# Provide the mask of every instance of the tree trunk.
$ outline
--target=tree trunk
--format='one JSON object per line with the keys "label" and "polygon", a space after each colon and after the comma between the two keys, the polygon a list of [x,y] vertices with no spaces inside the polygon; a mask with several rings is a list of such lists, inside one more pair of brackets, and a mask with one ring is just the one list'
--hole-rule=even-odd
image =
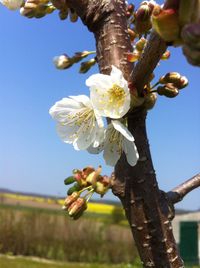
{"label": "tree trunk", "polygon": [[[177,248],[173,235],[171,221],[174,215],[173,206],[168,199],[166,194],[159,190],[151,158],[146,131],[146,113],[143,109],[139,109],[133,113],[128,115],[128,127],[135,139],[140,158],[136,166],[132,167],[128,164],[124,155],[122,155],[115,168],[115,180],[113,188],[113,193],[119,197],[122,203],[126,213],[138,251],[144,267],[169,268],[179,268],[184,267]],[[111,69],[111,65],[114,65],[122,70],[126,79],[130,80],[133,65],[126,60],[126,53],[131,50],[131,46],[130,39],[128,35],[125,11],[125,0],[67,0],[69,6],[75,9],[88,29],[93,32],[96,40],[97,54],[97,59],[101,73],[109,74]],[[135,75],[135,85],[140,84]],[[157,53],[156,57],[160,57],[163,53]],[[165,49],[165,44],[162,48]],[[139,75],[140,79],[143,78]]]}

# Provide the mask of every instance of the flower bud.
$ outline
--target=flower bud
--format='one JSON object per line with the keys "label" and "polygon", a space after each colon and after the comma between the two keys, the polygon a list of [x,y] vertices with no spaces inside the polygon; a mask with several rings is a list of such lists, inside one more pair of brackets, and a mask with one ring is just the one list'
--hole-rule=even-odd
{"label": "flower bud", "polygon": [[96,64],[96,60],[93,58],[94,59],[90,59],[89,61],[82,62],[79,70],[79,73],[85,73],[89,70],[90,70],[91,67]]}
{"label": "flower bud", "polygon": [[179,93],[178,89],[171,83],[169,83],[163,86],[159,86],[157,89],[157,93],[160,95],[163,95],[170,98],[176,97]]}
{"label": "flower bud", "polygon": [[167,42],[172,42],[176,41],[176,43],[179,39],[179,34],[180,30],[179,26],[178,17],[177,11],[173,9],[162,9],[158,4],[154,9],[152,16],[152,22],[154,30]]}
{"label": "flower bud", "polygon": [[99,181],[97,181],[95,185],[94,191],[102,196],[108,191],[109,187],[108,184],[106,187],[103,182]]}
{"label": "flower bud", "polygon": [[76,63],[80,61],[84,58],[88,56],[89,55],[95,53],[92,51],[85,51],[81,52],[76,52],[74,56],[72,58],[73,62]]}
{"label": "flower bud", "polygon": [[135,48],[139,51],[142,52],[147,42],[147,40],[146,39],[142,37],[143,38],[140,38],[138,42],[135,44]]}
{"label": "flower bud", "polygon": [[135,7],[132,3],[127,6],[127,12],[128,10],[131,14],[134,10]]}
{"label": "flower bud", "polygon": [[135,25],[137,33],[142,34],[148,32],[151,28],[152,27],[151,20],[152,9],[150,5],[149,5],[147,1],[143,1],[140,6],[136,12],[135,15]]}
{"label": "flower bud", "polygon": [[170,83],[174,83],[180,80],[181,76],[179,73],[175,72],[170,72],[160,78],[159,81],[159,83],[163,84]]}
{"label": "flower bud", "polygon": [[69,9],[67,8],[65,9],[61,9],[59,12],[59,16],[61,20],[63,20],[67,19],[69,11]]}
{"label": "flower bud", "polygon": [[56,68],[59,69],[66,69],[72,66],[73,64],[74,63],[70,60],[72,59],[70,58],[65,54],[62,55],[54,57],[53,61]]}
{"label": "flower bud", "polygon": [[76,22],[78,20],[78,16],[74,9],[70,9],[69,15],[70,17],[70,21],[72,22]]}
{"label": "flower bud", "polygon": [[148,110],[152,109],[154,106],[156,102],[157,98],[157,94],[155,93],[149,93],[151,94],[147,94],[144,98],[144,107]]}
{"label": "flower bud", "polygon": [[137,35],[132,29],[128,28],[128,33],[130,37],[131,42],[133,42]]}
{"label": "flower bud", "polygon": [[140,58],[141,54],[141,52],[135,49],[133,52],[128,52],[127,55],[127,59],[128,61],[133,63],[134,62],[135,62]]}
{"label": "flower bud", "polygon": [[166,60],[170,58],[170,51],[168,50],[165,52],[164,52],[161,58],[161,60]]}
{"label": "flower bud", "polygon": [[64,202],[64,206],[68,208],[71,204],[77,200],[79,196],[79,193],[76,191],[71,194],[72,195],[67,196],[67,197]]}
{"label": "flower bud", "polygon": [[96,182],[98,178],[102,171],[102,167],[100,166],[97,168],[98,169],[92,172],[87,176],[86,181],[94,187],[95,187]]}
{"label": "flower bud", "polygon": [[191,1],[185,0],[181,0],[179,4],[179,11],[178,9],[179,15],[179,24],[180,26],[184,26],[186,24],[190,23],[192,19],[192,15],[194,11],[195,6],[195,2],[198,2],[195,0],[189,0]]}
{"label": "flower bud", "polygon": [[189,63],[195,66],[200,66],[200,50],[198,49],[194,49],[189,46],[185,45],[183,47],[183,53],[186,57]]}
{"label": "flower bud", "polygon": [[181,76],[181,77],[178,81],[174,82],[174,84],[179,90],[184,88],[188,85],[189,81],[188,80],[185,76]]}
{"label": "flower bud", "polygon": [[86,204],[86,200],[83,198],[79,197],[78,199],[71,204],[68,208],[68,212],[70,216],[74,216],[76,215],[81,211],[85,210],[87,205]]}

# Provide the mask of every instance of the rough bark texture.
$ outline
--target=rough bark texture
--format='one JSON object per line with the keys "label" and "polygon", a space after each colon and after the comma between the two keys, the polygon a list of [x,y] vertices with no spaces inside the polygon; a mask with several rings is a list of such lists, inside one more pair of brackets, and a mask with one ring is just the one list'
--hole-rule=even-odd
{"label": "rough bark texture", "polygon": [[[177,247],[173,235],[171,221],[174,215],[173,206],[168,197],[165,193],[159,190],[151,158],[145,124],[146,116],[146,111],[139,109],[128,116],[128,124],[129,130],[133,133],[139,153],[140,157],[138,164],[134,167],[129,166],[124,155],[120,159],[115,168],[115,182],[113,188],[113,193],[119,197],[124,207],[135,241],[139,253],[144,267],[169,268],[179,268],[184,267],[181,259],[178,253]],[[141,60],[136,66],[131,76],[133,65],[127,62],[126,57],[126,53],[131,49],[131,45],[127,30],[127,26],[125,14],[125,1],[121,0],[68,0],[69,6],[75,9],[88,29],[93,32],[96,39],[97,55],[98,64],[101,72],[106,74],[110,73],[112,64],[120,68],[123,72],[126,79],[130,81],[130,75],[140,94],[142,89],[166,48],[165,42],[160,39],[156,34],[152,34],[148,45]]]}

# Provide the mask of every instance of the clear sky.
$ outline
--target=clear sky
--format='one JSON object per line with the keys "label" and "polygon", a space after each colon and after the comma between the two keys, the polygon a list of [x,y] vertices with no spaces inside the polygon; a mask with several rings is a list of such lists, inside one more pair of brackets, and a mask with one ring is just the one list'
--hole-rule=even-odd
{"label": "clear sky", "polygon": [[[72,146],[64,143],[58,138],[55,129],[55,123],[48,114],[49,108],[57,101],[69,95],[88,94],[89,92],[84,82],[88,76],[99,71],[96,67],[84,75],[78,74],[78,65],[64,71],[56,70],[52,62],[53,57],[65,53],[72,55],[75,51],[95,50],[95,43],[92,35],[80,22],[72,24],[67,21],[60,21],[58,17],[57,12],[41,19],[30,19],[20,16],[18,12],[12,12],[0,5],[0,123],[1,127],[0,136],[0,187],[8,188],[14,190],[57,195],[63,195],[67,192],[63,182],[64,178],[71,174],[71,169],[84,167],[88,165],[103,165],[103,173],[110,174],[112,169],[106,166],[101,155],[95,156],[83,151],[76,152]],[[189,86],[181,91],[179,96],[174,99],[160,97],[155,108],[148,115],[148,133],[155,167],[160,188],[167,191],[193,176],[200,171],[200,90],[199,86],[200,68],[190,66],[182,55],[181,49],[171,49],[172,56],[170,61],[161,62],[156,74],[157,78],[169,71],[177,71],[187,76],[190,81]],[[200,188],[188,195],[178,206],[179,208],[192,209],[200,209]],[[105,198],[110,199],[116,198],[109,192]]]}

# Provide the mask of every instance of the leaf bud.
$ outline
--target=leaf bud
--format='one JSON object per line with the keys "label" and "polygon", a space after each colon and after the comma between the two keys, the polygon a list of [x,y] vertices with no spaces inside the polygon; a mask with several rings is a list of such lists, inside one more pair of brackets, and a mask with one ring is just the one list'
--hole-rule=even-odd
{"label": "leaf bud", "polygon": [[176,97],[179,93],[178,89],[171,83],[169,83],[163,86],[159,86],[157,89],[157,93],[160,95],[163,95],[169,98],[171,98]]}
{"label": "leaf bud", "polygon": [[80,197],[75,201],[68,207],[68,211],[69,215],[73,217],[73,216],[77,215],[80,211],[84,211],[86,209],[87,203],[86,205],[86,200],[83,198]]}
{"label": "leaf bud", "polygon": [[65,54],[62,55],[54,57],[53,61],[55,66],[58,69],[62,69],[60,70],[70,68],[73,64],[72,60]]}
{"label": "leaf bud", "polygon": [[76,191],[71,194],[72,195],[67,196],[67,197],[64,202],[64,206],[68,208],[73,202],[77,200],[80,194]]}
{"label": "leaf bud", "polygon": [[133,52],[128,52],[127,55],[127,59],[128,61],[133,63],[134,62],[135,62],[140,58],[141,54],[141,52],[135,49]]}
{"label": "leaf bud", "polygon": [[146,39],[142,37],[143,38],[140,38],[138,42],[135,44],[135,48],[139,51],[142,52],[147,42],[147,40]]}
{"label": "leaf bud", "polygon": [[144,107],[148,110],[152,109],[154,106],[156,102],[157,98],[157,94],[155,93],[149,93],[151,94],[147,94],[144,98]]}
{"label": "leaf bud", "polygon": [[163,9],[158,5],[154,8],[152,16],[152,22],[154,30],[167,42],[174,42],[174,41],[178,42],[179,38],[180,29],[178,19],[178,14],[176,10],[172,9]]}
{"label": "leaf bud", "polygon": [[96,64],[96,62],[95,58],[93,58],[88,61],[82,62],[79,70],[79,73],[85,73],[90,70],[91,67]]}
{"label": "leaf bud", "polygon": [[170,72],[160,78],[159,81],[159,83],[163,84],[170,83],[174,83],[180,80],[181,79],[181,75],[179,73],[175,72]]}

